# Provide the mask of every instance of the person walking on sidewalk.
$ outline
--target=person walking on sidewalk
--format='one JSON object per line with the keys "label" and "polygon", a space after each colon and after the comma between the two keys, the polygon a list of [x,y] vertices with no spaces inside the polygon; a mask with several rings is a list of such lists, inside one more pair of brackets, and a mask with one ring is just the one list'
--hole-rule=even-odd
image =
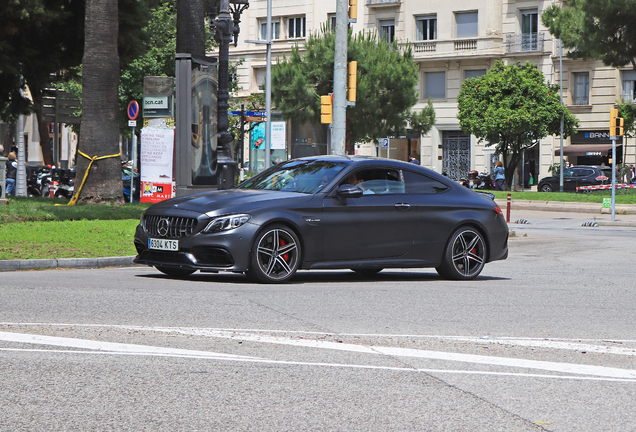
{"label": "person walking on sidewalk", "polygon": [[17,165],[16,155],[13,151],[8,154],[8,158],[6,162],[6,171],[5,194],[7,196],[15,194],[15,186],[17,170],[18,163]]}
{"label": "person walking on sidewalk", "polygon": [[502,191],[506,190],[505,189],[504,182],[505,184],[505,170],[501,161],[497,161],[493,173],[495,176],[495,190]]}

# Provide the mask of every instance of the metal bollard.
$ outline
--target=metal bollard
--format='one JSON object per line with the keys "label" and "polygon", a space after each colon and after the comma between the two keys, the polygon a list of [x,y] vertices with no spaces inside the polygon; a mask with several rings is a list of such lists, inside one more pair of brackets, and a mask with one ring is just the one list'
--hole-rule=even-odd
{"label": "metal bollard", "polygon": [[509,223],[510,221],[511,202],[511,193],[509,193],[507,197],[507,209],[506,222]]}

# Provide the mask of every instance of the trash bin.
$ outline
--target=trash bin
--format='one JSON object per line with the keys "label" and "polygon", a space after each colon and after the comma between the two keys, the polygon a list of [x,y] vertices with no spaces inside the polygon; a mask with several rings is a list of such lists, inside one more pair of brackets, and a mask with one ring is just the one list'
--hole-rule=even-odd
{"label": "trash bin", "polygon": [[6,162],[8,159],[0,156],[0,199],[4,199],[5,197],[5,193],[6,173]]}

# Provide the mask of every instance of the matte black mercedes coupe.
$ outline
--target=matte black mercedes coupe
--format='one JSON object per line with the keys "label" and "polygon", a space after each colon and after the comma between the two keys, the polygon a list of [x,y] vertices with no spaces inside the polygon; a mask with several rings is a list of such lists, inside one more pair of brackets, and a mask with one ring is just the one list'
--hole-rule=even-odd
{"label": "matte black mercedes coupe", "polygon": [[158,203],[146,210],[136,231],[135,244],[138,254],[134,262],[149,265],[170,276],[183,277],[195,272],[245,272],[260,282],[284,282],[290,280],[298,269],[349,269],[370,277],[385,268],[434,267],[442,277],[453,279],[471,279],[478,276],[487,262],[505,259],[508,253],[508,228],[501,210],[491,197],[471,191],[427,168],[394,160],[353,156],[320,156],[287,161],[270,168],[230,190],[200,193]]}

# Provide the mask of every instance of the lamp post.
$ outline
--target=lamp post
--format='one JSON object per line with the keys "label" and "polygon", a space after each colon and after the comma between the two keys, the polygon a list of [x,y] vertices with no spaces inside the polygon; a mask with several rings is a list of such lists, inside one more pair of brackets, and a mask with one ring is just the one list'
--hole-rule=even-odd
{"label": "lamp post", "polygon": [[231,157],[229,145],[235,137],[229,130],[228,110],[229,106],[229,46],[233,36],[235,46],[236,46],[239,32],[240,14],[250,6],[248,0],[221,0],[220,11],[217,18],[210,22],[212,32],[219,45],[218,93],[217,108],[218,118],[217,122],[218,132],[217,157],[218,175],[218,190],[224,190],[233,187],[237,164]]}

